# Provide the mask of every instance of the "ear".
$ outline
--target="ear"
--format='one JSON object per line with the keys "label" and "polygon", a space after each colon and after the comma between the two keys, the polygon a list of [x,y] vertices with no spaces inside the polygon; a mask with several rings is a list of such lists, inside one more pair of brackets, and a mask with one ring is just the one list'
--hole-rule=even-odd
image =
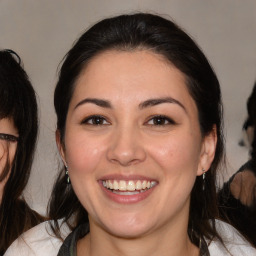
{"label": "ear", "polygon": [[58,130],[56,130],[55,135],[57,147],[60,155],[65,166],[67,166],[65,155],[65,148],[63,143],[61,139],[60,131]]}
{"label": "ear", "polygon": [[215,124],[211,132],[206,135],[203,139],[201,149],[200,159],[198,167],[197,174],[199,176],[210,169],[212,162],[214,158],[216,149],[217,141],[217,136],[216,127]]}

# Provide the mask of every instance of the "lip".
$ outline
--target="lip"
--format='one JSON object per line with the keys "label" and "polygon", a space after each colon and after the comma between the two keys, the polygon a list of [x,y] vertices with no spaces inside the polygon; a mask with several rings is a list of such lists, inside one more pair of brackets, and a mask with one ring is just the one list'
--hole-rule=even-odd
{"label": "lip", "polygon": [[158,181],[155,178],[141,175],[124,175],[118,174],[114,174],[112,175],[107,175],[100,178],[99,181],[106,180],[123,180],[127,181],[132,180],[143,180],[154,181]]}
{"label": "lip", "polygon": [[[149,177],[137,175],[131,175],[127,176],[119,175],[109,175],[101,178],[98,182],[104,194],[111,200],[117,203],[122,204],[134,204],[142,201],[149,197],[154,190],[157,186],[159,182],[155,179]],[[127,181],[132,180],[139,180],[156,181],[157,183],[155,186],[147,190],[146,191],[131,195],[122,195],[114,193],[110,190],[103,186],[103,181],[105,181],[106,180],[123,180]]]}

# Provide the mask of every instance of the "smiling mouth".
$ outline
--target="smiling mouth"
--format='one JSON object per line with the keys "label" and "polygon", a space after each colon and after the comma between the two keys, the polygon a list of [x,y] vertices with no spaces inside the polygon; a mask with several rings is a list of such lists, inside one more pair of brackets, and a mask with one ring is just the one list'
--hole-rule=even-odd
{"label": "smiling mouth", "polygon": [[157,185],[157,182],[156,181],[152,181],[142,180],[144,181],[139,180],[135,181],[131,180],[127,181],[123,180],[103,180],[102,183],[104,187],[116,194],[123,195],[134,195],[140,193],[142,193],[152,188]]}

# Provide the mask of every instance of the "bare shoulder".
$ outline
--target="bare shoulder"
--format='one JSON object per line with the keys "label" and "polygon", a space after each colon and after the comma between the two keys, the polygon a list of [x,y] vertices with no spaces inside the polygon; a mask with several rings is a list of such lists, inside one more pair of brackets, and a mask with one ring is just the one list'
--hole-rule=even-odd
{"label": "bare shoulder", "polygon": [[[23,234],[17,239],[13,242],[4,255],[5,256],[17,256],[52,256],[57,255],[59,249],[62,243],[62,241],[54,236],[50,226],[50,222],[46,221],[34,227]],[[64,239],[70,232],[67,226],[62,225],[61,231]]]}

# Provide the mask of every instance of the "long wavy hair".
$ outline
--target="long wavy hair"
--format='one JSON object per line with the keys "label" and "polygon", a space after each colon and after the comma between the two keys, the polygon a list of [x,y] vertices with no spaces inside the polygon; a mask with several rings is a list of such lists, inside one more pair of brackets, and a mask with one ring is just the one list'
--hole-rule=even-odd
{"label": "long wavy hair", "polygon": [[22,233],[44,220],[44,218],[30,208],[26,202],[22,197],[22,193],[27,184],[30,174],[37,139],[38,127],[38,123],[37,104],[35,92],[26,73],[21,65],[19,56],[14,52],[10,50],[2,50],[0,53],[0,119],[7,118],[13,121],[15,128],[18,130],[19,138],[14,159],[12,163],[7,159],[5,167],[0,176],[0,183],[8,177],[3,192],[2,201],[0,207],[0,232],[1,236],[0,243],[0,255],[2,255],[12,242]]}
{"label": "long wavy hair", "polygon": [[[191,96],[194,100],[198,109],[200,128],[203,137],[209,134],[216,126],[217,136],[217,144],[215,156],[210,169],[206,174],[205,183],[205,190],[203,194],[202,190],[203,186],[203,181],[202,177],[197,177],[191,195],[191,201],[189,219],[188,233],[191,240],[195,245],[199,246],[200,238],[203,236],[209,239],[218,238],[221,242],[221,237],[216,230],[214,218],[218,218],[218,212],[216,196],[216,172],[219,165],[223,159],[224,151],[224,147],[222,129],[222,105],[220,87],[218,80],[210,64],[205,56],[194,41],[180,28],[173,22],[162,17],[156,15],[141,13],[127,15],[123,15],[111,18],[105,19],[97,23],[84,33],[76,42],[72,48],[65,57],[59,73],[59,78],[55,90],[54,101],[57,118],[57,128],[64,146],[65,125],[68,109],[75,87],[76,82],[79,76],[86,66],[94,57],[103,52],[109,50],[133,51],[140,49],[148,50],[161,55],[182,72],[186,79],[186,85]],[[57,220],[61,218],[69,225],[72,230],[82,223],[88,222],[88,214],[79,201],[72,188],[72,185],[66,185],[64,169],[61,169],[53,190],[49,207],[49,217],[54,220],[53,229],[56,235],[60,237],[60,229]]]}

